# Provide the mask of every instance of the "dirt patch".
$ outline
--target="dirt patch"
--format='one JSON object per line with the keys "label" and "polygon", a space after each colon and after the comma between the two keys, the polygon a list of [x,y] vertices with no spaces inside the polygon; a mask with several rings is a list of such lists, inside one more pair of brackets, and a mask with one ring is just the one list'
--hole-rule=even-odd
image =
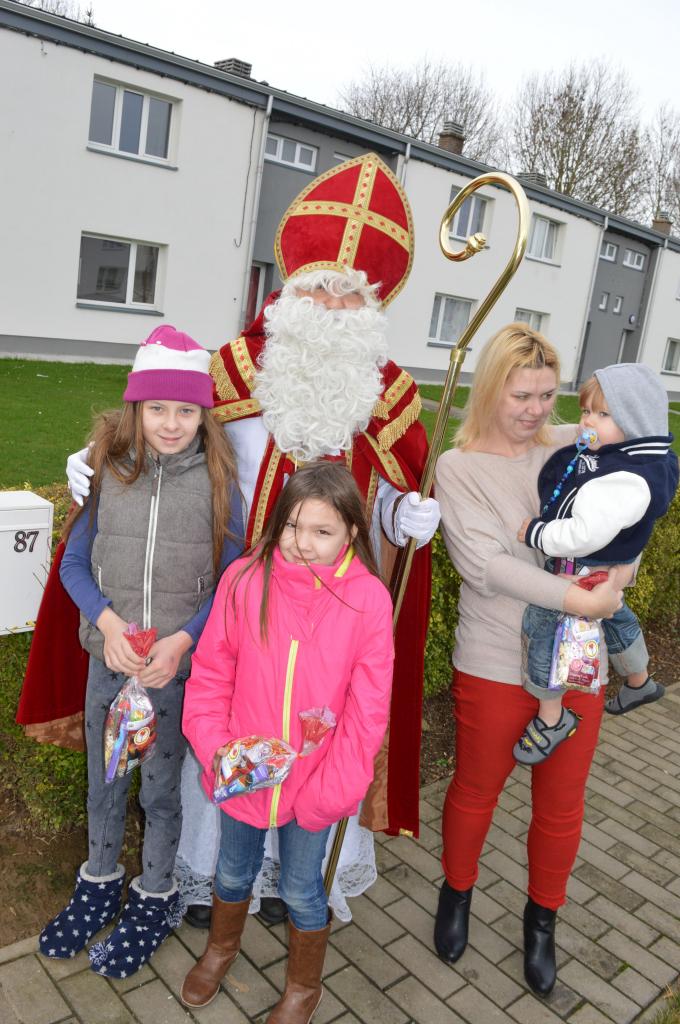
{"label": "dirt patch", "polygon": [[[7,911],[0,916],[0,948],[15,941],[37,934],[46,922],[64,906],[71,893],[77,869],[87,856],[87,834],[83,828],[66,833],[48,834],[37,832],[27,819],[27,814],[9,789],[0,794],[0,903]],[[450,691],[426,699],[423,708],[423,731],[421,765],[421,785],[452,775],[454,767],[454,742],[455,732]],[[651,668],[656,678],[667,686],[680,681],[680,666],[678,655],[677,624],[668,624],[648,631],[647,641],[651,657]],[[125,843],[121,859],[130,877],[140,873],[139,853],[143,814],[137,801],[131,801],[127,822]],[[620,680],[614,677],[610,692],[614,692]]]}

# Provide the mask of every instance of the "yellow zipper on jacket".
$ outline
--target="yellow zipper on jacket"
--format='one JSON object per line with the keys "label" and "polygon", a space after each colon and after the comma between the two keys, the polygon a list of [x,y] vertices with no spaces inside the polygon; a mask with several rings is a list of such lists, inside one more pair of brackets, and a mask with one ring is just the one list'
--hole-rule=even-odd
{"label": "yellow zipper on jacket", "polygon": [[[295,664],[297,656],[299,641],[291,639],[289,651],[284,690],[282,726],[282,738],[286,743],[290,743],[290,715]],[[274,786],[270,810],[270,827],[276,827],[278,807],[280,798],[281,784]]]}

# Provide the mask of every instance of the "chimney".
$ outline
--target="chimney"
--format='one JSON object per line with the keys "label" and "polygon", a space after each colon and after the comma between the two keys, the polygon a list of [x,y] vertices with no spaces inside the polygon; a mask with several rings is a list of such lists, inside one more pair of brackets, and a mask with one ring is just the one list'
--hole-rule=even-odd
{"label": "chimney", "polygon": [[652,229],[666,236],[670,236],[672,225],[672,221],[667,211],[658,210],[652,221]]}
{"label": "chimney", "polygon": [[449,120],[444,122],[442,130],[439,135],[438,146],[454,154],[461,155],[465,141],[465,137],[463,127],[457,122]]}
{"label": "chimney", "polygon": [[548,188],[547,183],[546,176],[543,172],[535,171],[530,171],[528,172],[519,172],[516,176],[518,180],[528,185],[536,185]]}
{"label": "chimney", "polygon": [[252,64],[246,62],[234,57],[223,60],[215,61],[214,64],[215,68],[224,72],[246,78],[251,78]]}

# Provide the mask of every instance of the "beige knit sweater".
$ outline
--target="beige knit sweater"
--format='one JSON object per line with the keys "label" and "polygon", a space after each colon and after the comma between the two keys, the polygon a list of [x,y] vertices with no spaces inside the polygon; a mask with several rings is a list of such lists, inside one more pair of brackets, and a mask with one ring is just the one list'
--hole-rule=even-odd
{"label": "beige knit sweater", "polygon": [[[543,465],[556,449],[572,442],[576,436],[573,424],[553,427],[554,445],[536,446],[523,455],[511,457],[454,449],[443,454],[437,462],[435,492],[441,506],[443,535],[449,554],[462,579],[453,663],[460,671],[492,680],[517,685],[521,685],[521,619],[527,603],[561,610],[570,582],[547,573],[542,567],[545,556],[515,539],[524,518],[538,514],[537,478]],[[606,681],[606,655],[601,670]]]}

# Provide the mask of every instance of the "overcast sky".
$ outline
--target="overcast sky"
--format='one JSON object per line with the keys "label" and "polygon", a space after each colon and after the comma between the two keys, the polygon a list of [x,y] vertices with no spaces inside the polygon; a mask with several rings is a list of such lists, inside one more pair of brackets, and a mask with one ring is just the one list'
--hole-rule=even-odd
{"label": "overcast sky", "polygon": [[210,64],[219,59],[237,57],[253,64],[253,78],[304,97],[336,106],[342,85],[359,76],[369,63],[408,66],[425,56],[472,64],[483,70],[492,89],[503,97],[510,97],[524,73],[558,69],[570,62],[600,57],[628,72],[639,95],[641,113],[648,117],[663,100],[677,106],[677,78],[671,71],[677,64],[680,35],[680,2],[674,0],[572,0],[567,4],[547,3],[543,0],[484,0],[475,4],[444,0],[338,2],[288,4],[277,0],[244,3],[231,0],[193,0],[189,4],[162,0],[92,0],[96,26]]}

